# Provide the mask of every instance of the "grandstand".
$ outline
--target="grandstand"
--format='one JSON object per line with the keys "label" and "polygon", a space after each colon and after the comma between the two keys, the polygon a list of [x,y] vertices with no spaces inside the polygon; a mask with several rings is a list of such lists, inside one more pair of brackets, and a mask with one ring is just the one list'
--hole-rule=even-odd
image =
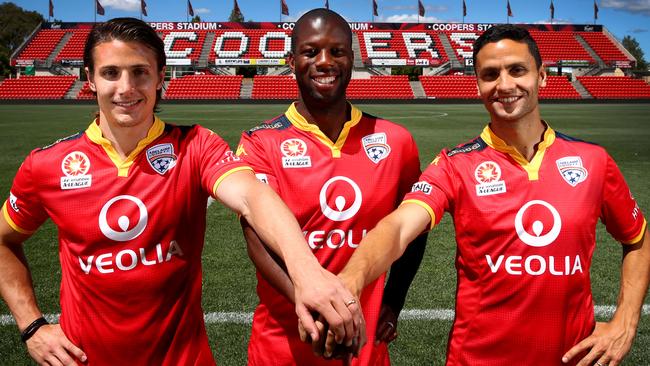
{"label": "grandstand", "polygon": [[[289,100],[297,98],[297,88],[286,61],[290,48],[292,23],[256,23],[206,22],[200,23],[164,22],[150,24],[157,30],[165,45],[168,72],[163,98],[167,100]],[[353,100],[452,101],[478,101],[472,64],[472,44],[490,24],[426,23],[350,23],[354,33],[353,46],[355,57],[353,78],[348,89],[348,97]],[[525,24],[539,45],[543,61],[551,74],[546,87],[541,91],[540,98],[547,100],[579,101],[590,100],[650,100],[650,88],[646,82],[631,77],[630,71],[636,61],[602,25],[571,25]],[[23,76],[0,83],[0,100],[48,99],[90,100],[95,97],[88,87],[83,70],[82,54],[92,23],[42,23],[12,56],[11,63],[24,73],[29,69],[37,76]],[[393,75],[399,67],[415,67],[419,76]],[[248,69],[248,77],[243,76],[242,68]],[[251,68],[256,75],[250,78]]]}

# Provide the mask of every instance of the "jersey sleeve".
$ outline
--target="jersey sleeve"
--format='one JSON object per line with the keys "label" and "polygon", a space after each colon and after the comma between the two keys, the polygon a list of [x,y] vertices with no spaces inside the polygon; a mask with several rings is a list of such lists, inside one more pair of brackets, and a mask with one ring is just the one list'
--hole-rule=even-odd
{"label": "jersey sleeve", "polygon": [[199,155],[199,168],[201,176],[201,183],[204,189],[212,196],[214,196],[218,186],[228,175],[238,171],[251,169],[241,158],[237,157],[224,140],[214,132],[202,127],[198,127],[198,134],[201,141]]}
{"label": "jersey sleeve", "polygon": [[603,201],[601,209],[601,219],[605,225],[609,233],[617,240],[625,244],[635,243],[639,241],[644,233],[646,225],[646,221],[623,176],[618,167],[611,156],[607,155],[607,163],[604,183],[603,188]]}
{"label": "jersey sleeve", "polygon": [[449,211],[453,200],[455,191],[452,166],[444,149],[424,171],[417,182],[412,187],[411,192],[406,195],[402,203],[415,203],[427,210],[431,217],[431,223],[430,228],[433,228],[441,219],[445,211]]}
{"label": "jersey sleeve", "polygon": [[237,150],[237,156],[241,157],[254,171],[258,179],[263,182],[270,185],[277,193],[278,190],[278,182],[272,166],[267,157],[272,156],[258,136],[244,132],[240,140]]}
{"label": "jersey sleeve", "polygon": [[2,208],[2,213],[5,219],[12,228],[16,231],[25,234],[32,234],[47,219],[48,215],[38,196],[38,187],[34,176],[33,165],[33,152],[26,159],[20,167],[14,179],[8,198]]}

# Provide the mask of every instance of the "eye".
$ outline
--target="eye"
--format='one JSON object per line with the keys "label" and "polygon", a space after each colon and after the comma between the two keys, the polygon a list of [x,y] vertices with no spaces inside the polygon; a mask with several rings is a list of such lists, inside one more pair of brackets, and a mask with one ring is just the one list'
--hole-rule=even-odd
{"label": "eye", "polygon": [[135,77],[136,76],[148,75],[149,72],[148,71],[146,68],[136,68],[133,73],[134,73]]}
{"label": "eye", "polygon": [[510,71],[511,74],[515,76],[519,76],[523,75],[527,73],[527,69],[525,67],[521,66],[514,66]]}
{"label": "eye", "polygon": [[114,68],[106,68],[101,70],[100,75],[104,78],[109,79],[113,79],[117,77],[118,73],[118,71]]}
{"label": "eye", "polygon": [[496,80],[498,76],[498,72],[495,70],[487,70],[480,73],[480,79],[484,81],[492,81]]}
{"label": "eye", "polygon": [[317,50],[313,48],[306,48],[301,51],[301,54],[307,57],[313,57],[317,54]]}

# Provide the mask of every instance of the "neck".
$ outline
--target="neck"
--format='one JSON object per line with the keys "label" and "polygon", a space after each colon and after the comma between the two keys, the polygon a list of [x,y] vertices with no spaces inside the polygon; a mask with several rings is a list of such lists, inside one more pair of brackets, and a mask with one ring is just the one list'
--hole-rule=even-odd
{"label": "neck", "polygon": [[345,99],[337,102],[324,108],[319,106],[308,106],[301,98],[296,104],[296,109],[309,123],[317,125],[322,132],[333,142],[336,142],[343,128],[343,125],[350,119],[351,112],[348,111],[348,105]]}
{"label": "neck", "polygon": [[546,126],[542,121],[538,113],[531,113],[533,118],[527,118],[516,121],[499,121],[495,122],[494,119],[490,124],[490,128],[495,134],[509,145],[515,148],[526,160],[531,161],[537,150],[537,146],[543,139]]}
{"label": "neck", "polygon": [[138,143],[146,137],[153,123],[154,119],[153,114],[151,117],[149,123],[138,123],[132,126],[121,126],[116,123],[112,123],[108,122],[104,115],[100,111],[99,122],[99,126],[102,133],[103,137],[110,141],[113,147],[123,161],[125,160],[133,150],[137,147]]}

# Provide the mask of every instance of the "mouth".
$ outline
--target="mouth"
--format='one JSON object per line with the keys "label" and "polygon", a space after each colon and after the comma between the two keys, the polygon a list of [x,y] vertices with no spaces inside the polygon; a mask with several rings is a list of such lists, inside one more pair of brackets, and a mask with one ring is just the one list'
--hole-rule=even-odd
{"label": "mouth", "polygon": [[317,85],[318,84],[324,86],[329,86],[333,84],[336,79],[336,76],[318,76],[316,77],[312,77],[312,81],[313,79]]}
{"label": "mouth", "polygon": [[137,99],[139,100],[127,101],[113,101],[113,104],[119,107],[125,108],[129,108],[134,106],[142,102],[142,99]]}
{"label": "mouth", "polygon": [[498,102],[502,104],[511,104],[522,98],[524,96],[510,96],[508,97],[496,97],[491,100],[494,102]]}

